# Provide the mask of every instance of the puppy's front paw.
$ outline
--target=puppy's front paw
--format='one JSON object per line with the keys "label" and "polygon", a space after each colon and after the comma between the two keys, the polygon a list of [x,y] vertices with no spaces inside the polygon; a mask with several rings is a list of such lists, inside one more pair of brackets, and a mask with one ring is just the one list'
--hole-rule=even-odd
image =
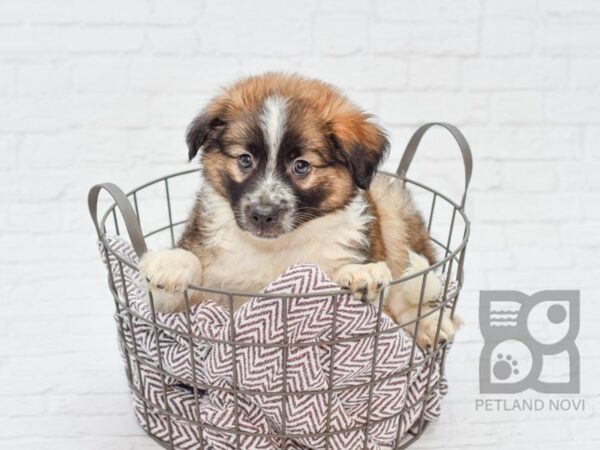
{"label": "puppy's front paw", "polygon": [[140,263],[140,272],[147,281],[153,296],[156,309],[161,312],[171,312],[179,308],[183,302],[183,292],[188,285],[200,281],[202,271],[200,261],[196,255],[183,249],[173,249],[146,253]]}
{"label": "puppy's front paw", "polygon": [[351,264],[341,267],[334,275],[334,279],[341,287],[349,289],[355,297],[364,302],[373,302],[377,300],[381,289],[384,285],[392,280],[392,273],[388,266],[385,262],[377,262],[379,263],[357,264]]}
{"label": "puppy's front paw", "polygon": [[[434,311],[434,312],[422,318],[416,331],[417,344],[424,349],[428,349],[433,347],[437,331],[440,313],[439,311]],[[450,311],[444,311],[440,326],[438,338],[438,343],[443,344],[450,340],[452,340],[461,322],[457,316],[450,318]]]}

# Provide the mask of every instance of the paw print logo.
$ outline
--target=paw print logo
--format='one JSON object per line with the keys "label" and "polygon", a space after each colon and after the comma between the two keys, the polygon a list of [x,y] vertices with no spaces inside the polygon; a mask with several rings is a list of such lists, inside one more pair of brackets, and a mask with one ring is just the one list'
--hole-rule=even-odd
{"label": "paw print logo", "polygon": [[519,371],[517,367],[519,362],[509,354],[505,356],[501,353],[498,353],[496,362],[493,367],[493,372],[496,378],[500,380],[505,380],[509,379],[513,375],[518,375]]}
{"label": "paw print logo", "polygon": [[[518,393],[530,388],[543,393],[578,393],[580,388],[579,371],[579,353],[575,343],[579,328],[579,291],[542,291],[530,296],[517,291],[481,291],[479,316],[484,345],[480,357],[480,393]],[[558,381],[544,366],[544,362],[559,354],[566,363],[566,368],[561,368],[560,373],[568,373],[568,379]]]}

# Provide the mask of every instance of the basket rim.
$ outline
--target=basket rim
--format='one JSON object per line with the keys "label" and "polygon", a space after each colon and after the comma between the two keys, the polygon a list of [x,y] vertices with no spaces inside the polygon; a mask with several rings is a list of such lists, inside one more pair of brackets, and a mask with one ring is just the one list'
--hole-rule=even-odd
{"label": "basket rim", "polygon": [[[465,212],[464,207],[437,190],[415,180],[385,171],[378,171],[378,173],[394,178],[399,179],[404,183],[411,184],[430,192],[436,196],[443,199],[453,207],[453,215],[458,213],[464,221],[464,234],[460,243],[451,251],[447,249],[448,254],[438,261],[427,268],[411,274],[402,276],[384,284],[382,294],[386,288],[400,284],[433,271],[453,261],[459,263],[458,256],[465,248],[470,235],[470,222]],[[297,294],[267,293],[262,292],[242,291],[213,288],[193,284],[189,284],[186,289],[194,291],[223,295],[229,298],[234,297],[250,298],[259,296],[266,298],[289,298],[314,297],[314,293]],[[109,216],[115,213],[117,202],[113,201],[102,216],[99,222],[101,232],[99,239],[107,251],[121,263],[134,270],[138,271],[139,267],[116,253],[106,240],[106,222]],[[174,178],[196,172],[200,172],[202,168],[195,168],[165,175],[145,183],[125,193],[126,198],[134,197],[136,205],[137,201],[136,196],[139,191],[155,184]],[[348,289],[339,288],[328,291],[319,292],[319,295],[341,295],[351,293]],[[144,238],[186,222],[180,221],[144,234]],[[461,276],[458,281],[458,290],[461,289],[463,281]],[[441,245],[441,243],[430,236],[436,244]]]}

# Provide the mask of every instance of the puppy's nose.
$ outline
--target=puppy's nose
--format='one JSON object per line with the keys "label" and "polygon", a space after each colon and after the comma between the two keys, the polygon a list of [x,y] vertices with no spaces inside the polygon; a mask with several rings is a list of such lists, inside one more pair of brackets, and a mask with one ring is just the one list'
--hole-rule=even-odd
{"label": "puppy's nose", "polygon": [[249,213],[250,219],[254,225],[263,229],[267,229],[273,226],[277,222],[278,218],[278,211],[276,207],[272,205],[263,204],[259,204],[251,207]]}

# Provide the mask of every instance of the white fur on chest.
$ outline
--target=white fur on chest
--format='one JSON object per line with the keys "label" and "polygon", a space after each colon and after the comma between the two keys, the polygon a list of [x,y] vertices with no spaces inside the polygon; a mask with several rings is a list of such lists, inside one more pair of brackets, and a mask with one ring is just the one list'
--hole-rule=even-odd
{"label": "white fur on chest", "polygon": [[307,222],[297,229],[278,238],[270,240],[258,239],[239,229],[226,202],[213,192],[205,192],[203,196],[206,214],[204,226],[205,254],[201,256],[203,264],[203,282],[205,286],[230,290],[259,291],[276,278],[291,265],[302,262],[315,263],[331,276],[333,271],[345,264],[362,262],[362,257],[353,250],[359,244],[366,244],[367,236],[365,232],[373,217],[365,213],[366,203],[360,194],[344,209]]}

